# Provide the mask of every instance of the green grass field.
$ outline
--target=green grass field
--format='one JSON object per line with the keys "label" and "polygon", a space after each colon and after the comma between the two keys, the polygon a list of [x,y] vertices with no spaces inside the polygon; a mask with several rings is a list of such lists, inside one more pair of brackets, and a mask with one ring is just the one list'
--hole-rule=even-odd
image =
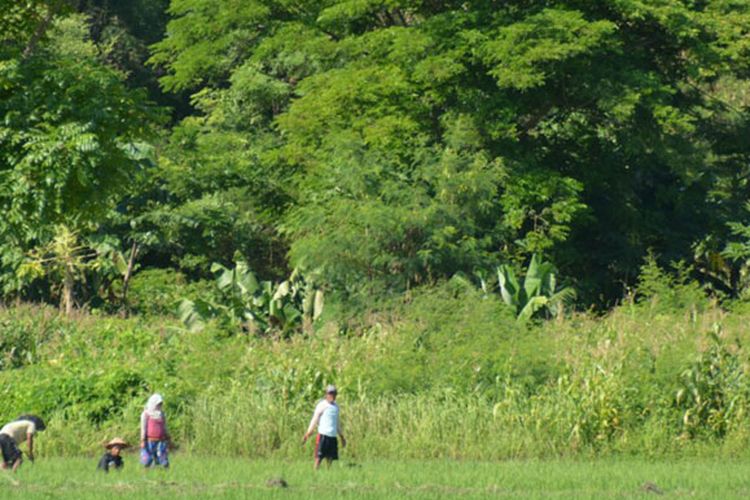
{"label": "green grass field", "polygon": [[[136,455],[127,455],[125,471],[107,474],[95,472],[95,459],[40,459],[33,465],[27,463],[17,475],[3,474],[2,498],[101,498],[105,497],[152,498],[328,498],[337,497],[360,498],[443,498],[447,497],[476,498],[500,497],[513,498],[646,498],[660,496],[644,487],[646,483],[656,484],[666,498],[747,498],[750,494],[750,462],[686,460],[649,462],[641,459],[611,459],[592,461],[515,461],[492,463],[441,461],[375,461],[356,464],[344,461],[329,469],[314,473],[307,462],[255,461],[175,456],[171,471],[144,471],[138,466]],[[267,481],[279,477],[288,482],[288,488],[268,487]]]}

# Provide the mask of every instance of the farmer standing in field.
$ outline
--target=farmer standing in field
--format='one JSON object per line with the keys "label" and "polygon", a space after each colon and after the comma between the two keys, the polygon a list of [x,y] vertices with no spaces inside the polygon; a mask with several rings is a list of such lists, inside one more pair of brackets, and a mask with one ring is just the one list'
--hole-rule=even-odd
{"label": "farmer standing in field", "polygon": [[330,467],[333,460],[338,460],[338,437],[341,438],[342,447],[346,447],[346,439],[341,431],[339,418],[340,418],[339,406],[335,402],[337,395],[337,390],[335,386],[329,385],[326,390],[325,398],[320,401],[317,405],[307,431],[304,435],[302,440],[303,445],[315,431],[316,425],[318,432],[315,449],[315,461],[314,466],[316,470],[319,469],[322,460],[325,459]]}
{"label": "farmer standing in field", "polygon": [[28,448],[28,457],[30,461],[34,461],[33,445],[35,433],[45,430],[46,426],[42,419],[34,415],[22,415],[15,420],[5,425],[0,431],[0,448],[2,452],[3,461],[0,466],[3,470],[12,467],[13,472],[16,472],[23,460],[22,453],[17,446],[26,441]]}
{"label": "farmer standing in field", "polygon": [[163,398],[159,393],[151,395],[141,416],[141,462],[146,468],[157,465],[168,468],[169,464],[168,456],[169,436],[166,423],[166,418],[163,411]]}

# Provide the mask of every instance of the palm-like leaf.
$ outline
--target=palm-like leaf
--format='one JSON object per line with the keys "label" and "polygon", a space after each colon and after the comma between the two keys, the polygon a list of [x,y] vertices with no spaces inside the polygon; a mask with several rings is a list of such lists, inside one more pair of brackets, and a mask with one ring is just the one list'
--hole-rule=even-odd
{"label": "palm-like leaf", "polygon": [[531,319],[534,314],[545,307],[549,304],[549,300],[547,297],[539,295],[529,299],[519,313],[516,319],[521,322],[525,322]]}
{"label": "palm-like leaf", "polygon": [[182,322],[187,326],[190,331],[199,331],[203,329],[207,320],[217,315],[217,308],[208,302],[203,300],[192,301],[184,298],[180,303],[178,307],[178,314]]}
{"label": "palm-like leaf", "polygon": [[526,297],[534,297],[540,294],[544,277],[543,270],[540,264],[540,260],[536,254],[531,258],[524,280],[524,290],[526,294]]}
{"label": "palm-like leaf", "polygon": [[498,283],[503,301],[508,305],[515,307],[518,305],[518,300],[519,286],[513,269],[506,265],[498,266],[497,272],[498,278]]}
{"label": "palm-like leaf", "polygon": [[557,291],[558,284],[555,267],[552,263],[542,261],[538,255],[533,255],[525,274],[522,289],[513,269],[506,265],[497,267],[498,285],[503,301],[516,309],[518,321],[529,321],[536,313],[545,308],[554,314],[560,305],[575,299],[575,291],[571,288],[565,288]]}
{"label": "palm-like leaf", "polygon": [[226,321],[248,330],[263,333],[280,332],[286,335],[306,324],[309,325],[321,315],[323,307],[323,291],[317,288],[312,281],[307,281],[297,268],[287,280],[277,284],[270,281],[259,282],[245,262],[238,262],[231,270],[219,264],[212,265],[211,270],[218,275],[215,282],[221,304],[216,305],[205,301],[183,301],[179,308],[180,317],[185,325],[192,330],[203,328],[205,321],[213,317],[222,317]]}

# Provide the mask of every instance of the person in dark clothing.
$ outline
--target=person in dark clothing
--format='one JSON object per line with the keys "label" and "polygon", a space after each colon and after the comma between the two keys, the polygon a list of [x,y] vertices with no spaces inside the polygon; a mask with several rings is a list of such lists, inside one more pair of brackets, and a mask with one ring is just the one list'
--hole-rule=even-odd
{"label": "person in dark clothing", "polygon": [[107,450],[100,460],[97,467],[100,471],[109,472],[110,468],[117,470],[124,468],[124,461],[121,455],[121,451],[129,446],[127,442],[120,438],[115,438],[105,445]]}

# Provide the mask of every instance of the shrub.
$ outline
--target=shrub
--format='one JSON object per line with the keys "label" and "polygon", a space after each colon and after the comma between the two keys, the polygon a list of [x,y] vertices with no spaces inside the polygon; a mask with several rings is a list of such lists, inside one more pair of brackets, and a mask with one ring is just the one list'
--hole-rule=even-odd
{"label": "shrub", "polygon": [[648,304],[650,310],[654,312],[673,312],[678,310],[693,309],[701,310],[705,309],[708,303],[706,295],[698,282],[690,279],[690,269],[682,263],[673,263],[673,273],[669,273],[660,267],[654,255],[649,253],[641,269],[637,287],[637,295],[641,303]]}
{"label": "shrub", "polygon": [[680,374],[680,387],[675,396],[675,404],[682,415],[681,422],[683,431],[687,437],[695,437],[700,434],[706,434],[715,437],[721,437],[746,416],[746,409],[750,400],[750,382],[745,371],[746,357],[741,357],[740,345],[735,345],[733,349],[725,343],[718,330],[707,334],[708,345],[705,351],[700,354],[697,360]]}
{"label": "shrub", "polygon": [[[326,383],[340,386],[343,422],[351,440],[350,456],[367,457],[497,459],[616,453],[662,454],[704,449],[742,450],[747,440],[748,400],[746,316],[734,317],[714,308],[689,314],[679,310],[655,315],[641,314],[643,306],[627,304],[602,317],[578,313],[568,318],[530,326],[517,323],[513,310],[498,299],[452,281],[413,293],[363,317],[358,328],[343,334],[336,324],[326,324],[313,333],[284,340],[227,335],[210,327],[199,333],[187,333],[175,319],[147,317],[119,318],[82,315],[72,319],[61,318],[54,309],[25,307],[0,310],[0,333],[7,349],[30,353],[0,369],[0,419],[8,420],[23,412],[41,413],[51,423],[40,444],[41,453],[78,454],[97,450],[104,437],[118,434],[137,441],[138,417],[150,392],[163,392],[173,435],[179,447],[197,453],[254,456],[299,457],[298,440]],[[704,333],[713,323],[722,322],[726,332],[708,339]]]}
{"label": "shrub", "polygon": [[189,282],[182,273],[169,269],[145,269],[134,275],[131,281],[128,294],[128,300],[130,308],[134,312],[148,316],[175,315],[180,301],[186,298],[197,298],[206,292],[211,285],[206,282]]}

